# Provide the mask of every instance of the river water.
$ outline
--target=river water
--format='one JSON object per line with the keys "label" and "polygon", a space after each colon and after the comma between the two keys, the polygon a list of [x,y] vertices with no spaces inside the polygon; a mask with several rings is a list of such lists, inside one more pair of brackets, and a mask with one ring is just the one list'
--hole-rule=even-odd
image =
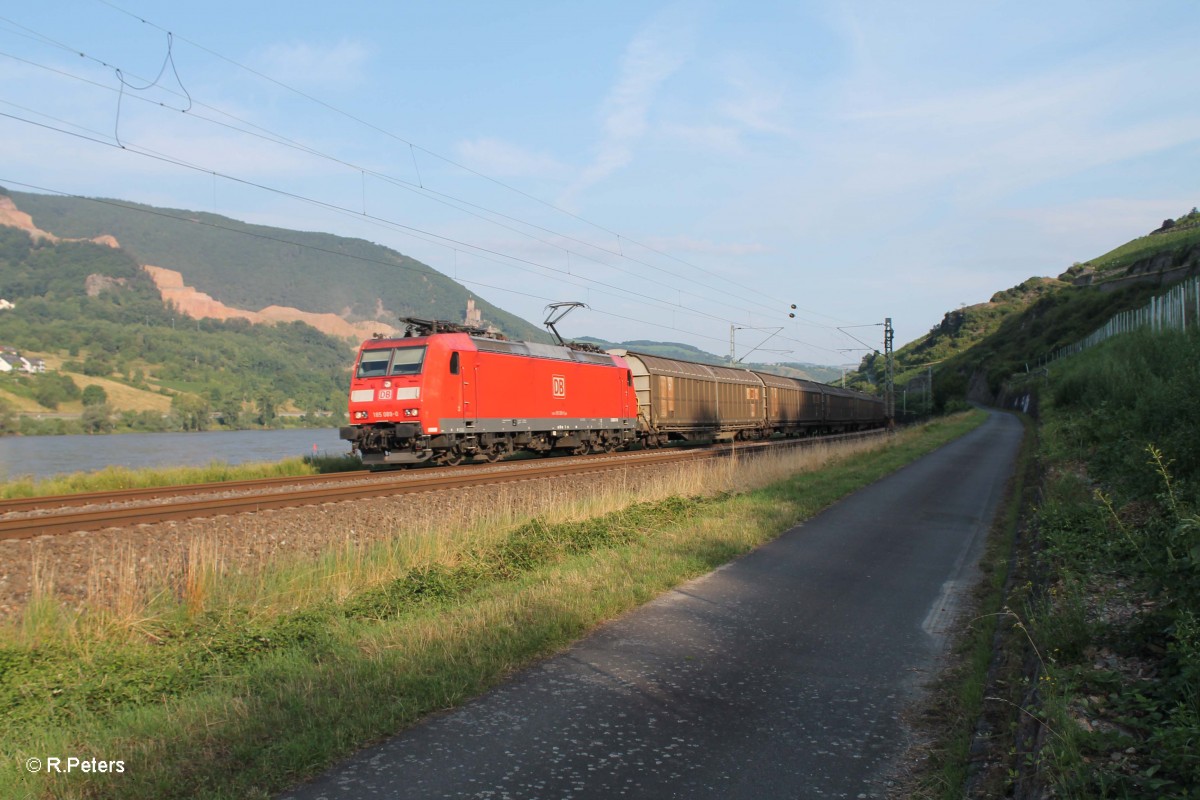
{"label": "river water", "polygon": [[340,455],[349,453],[349,443],[339,439],[337,428],[324,429],[302,429],[198,432],[190,433],[140,433],[95,435],[0,437],[0,482],[26,476],[43,478],[62,473],[97,471],[112,464],[132,468],[206,465],[214,460],[232,464],[263,461],[270,462],[314,453]]}

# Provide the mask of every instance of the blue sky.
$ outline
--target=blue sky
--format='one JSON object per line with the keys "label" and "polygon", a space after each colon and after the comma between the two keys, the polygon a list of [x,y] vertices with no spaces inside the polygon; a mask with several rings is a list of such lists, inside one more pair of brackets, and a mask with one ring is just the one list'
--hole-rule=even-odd
{"label": "blue sky", "polygon": [[578,299],[591,305],[560,324],[565,335],[681,341],[724,354],[735,324],[738,356],[781,327],[754,359],[857,363],[864,342],[880,345],[884,317],[893,318],[898,345],[916,338],[958,305],[976,303],[1033,275],[1056,275],[1200,204],[1200,15],[1194,2],[869,2],[341,3],[136,3],[132,0],[49,0],[0,11],[0,182],[17,190],[42,189],[214,212],[254,222],[363,237],[421,259],[498,305],[540,324],[546,302]]}

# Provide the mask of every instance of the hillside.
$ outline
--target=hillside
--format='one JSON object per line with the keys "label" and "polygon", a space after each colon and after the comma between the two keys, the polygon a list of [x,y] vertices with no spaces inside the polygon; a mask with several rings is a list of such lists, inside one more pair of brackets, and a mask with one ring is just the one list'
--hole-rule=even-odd
{"label": "hillside", "polygon": [[[1162,287],[1200,271],[1200,212],[1193,211],[1090,261],[1078,263],[1057,278],[1033,278],[995,295],[987,302],[950,311],[927,334],[899,348],[895,354],[895,380],[898,410],[906,389],[909,410],[939,410],[971,400],[993,402],[1012,375],[1038,368],[1039,361],[1059,348],[1081,340],[1115,314],[1144,305],[1150,296],[1162,292]],[[884,358],[877,353],[865,357],[847,384],[875,392],[884,375]]]}
{"label": "hillside", "polygon": [[0,188],[40,229],[66,239],[90,239],[100,236],[111,236],[137,263],[179,272],[183,283],[223,305],[256,312],[276,306],[317,314],[332,314],[351,322],[374,321],[393,324],[405,316],[461,320],[469,298],[474,297],[485,323],[490,323],[510,337],[550,341],[543,330],[479,298],[464,287],[426,265],[386,247],[359,239],[256,225],[205,212],[160,208],[123,201],[8,192]]}
{"label": "hillside", "polygon": [[1157,229],[1089,261],[1075,264],[1061,277],[1085,284],[1126,279],[1153,273],[1183,269],[1200,262],[1200,210],[1193,208],[1191,212],[1177,219],[1168,219]]}
{"label": "hillside", "polygon": [[[124,249],[89,241],[58,241],[0,225],[0,295],[14,306],[0,312],[0,344],[43,359],[49,368],[44,375],[0,374],[0,413],[10,427],[12,412],[83,413],[96,433],[117,426],[131,429],[196,428],[208,426],[214,413],[228,426],[276,424],[279,410],[291,407],[312,417],[343,414],[352,350],[347,342],[326,335],[301,322],[255,326],[244,320],[192,320],[181,317],[163,302],[149,274]],[[22,427],[24,433],[59,432],[58,428]],[[172,419],[164,421],[161,412],[170,409]]]}

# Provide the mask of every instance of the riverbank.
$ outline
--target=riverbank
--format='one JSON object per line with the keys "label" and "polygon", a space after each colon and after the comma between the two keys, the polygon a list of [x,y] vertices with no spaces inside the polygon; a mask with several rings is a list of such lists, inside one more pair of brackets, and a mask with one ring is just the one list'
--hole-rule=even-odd
{"label": "riverbank", "polygon": [[[349,454],[349,445],[339,438],[337,428],[295,428],[287,429],[174,433],[133,433],[104,437],[77,435],[45,437],[0,437],[0,481],[33,483],[72,473],[94,473],[111,468],[159,471],[180,467],[207,468],[212,464],[237,465],[255,462],[273,462],[313,455],[339,457]],[[150,480],[152,476],[139,476],[138,481]],[[50,494],[54,491],[38,491],[37,494]]]}

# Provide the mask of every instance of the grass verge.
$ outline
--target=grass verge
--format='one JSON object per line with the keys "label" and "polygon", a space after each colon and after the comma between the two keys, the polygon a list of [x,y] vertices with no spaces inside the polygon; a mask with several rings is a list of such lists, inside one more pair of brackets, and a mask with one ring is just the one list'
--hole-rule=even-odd
{"label": "grass verge", "polygon": [[202,467],[187,467],[132,469],[113,466],[95,472],[75,473],[42,479],[25,477],[0,484],[0,499],[50,496],[127,489],[174,486],[276,477],[293,477],[363,469],[358,457],[319,455],[291,458],[269,463],[248,463],[233,465],[218,460]]}
{"label": "grass verge", "polygon": [[[900,434],[874,451],[832,455],[817,467],[741,493],[696,494],[629,504],[602,514],[580,513],[515,521],[506,527],[460,538],[455,546],[421,549],[398,561],[387,576],[366,568],[370,581],[347,583],[339,594],[303,593],[291,607],[275,592],[266,604],[214,586],[203,604],[162,605],[144,618],[117,625],[64,620],[51,602],[30,609],[21,624],[4,632],[0,645],[0,706],[8,723],[0,766],[0,795],[19,797],[265,797],[321,769],[362,744],[397,731],[432,711],[453,706],[497,683],[512,671],[567,645],[598,624],[748,551],[832,503],[977,426],[985,416],[976,412]],[[25,759],[69,756],[123,761],[122,773],[29,774],[24,770]]]}
{"label": "grass verge", "polygon": [[997,664],[980,730],[991,729],[999,746],[982,750],[983,772],[991,777],[969,786],[969,797],[1146,798],[1200,799],[1200,487],[1200,452],[1195,445],[1200,413],[1200,331],[1126,334],[1056,366],[1042,393],[1038,454],[1040,484],[1018,564],[1018,575],[1002,612]]}
{"label": "grass verge", "polygon": [[[921,764],[904,782],[908,796],[929,799],[951,800],[966,796],[995,797],[1005,796],[1011,777],[1007,767],[1007,754],[1015,748],[1013,713],[1023,698],[1012,690],[1021,687],[1025,644],[1019,619],[1007,609],[1014,596],[1025,588],[1015,585],[1025,555],[1021,546],[1024,516],[1029,511],[1030,491],[1036,484],[1036,430],[1032,420],[1022,416],[1025,434],[1013,474],[1006,489],[1004,503],[992,527],[979,567],[983,579],[976,586],[971,604],[972,618],[954,643],[951,665],[935,682],[929,694],[931,701],[916,722],[919,741],[906,761]],[[1002,764],[1000,771],[991,767]]]}

